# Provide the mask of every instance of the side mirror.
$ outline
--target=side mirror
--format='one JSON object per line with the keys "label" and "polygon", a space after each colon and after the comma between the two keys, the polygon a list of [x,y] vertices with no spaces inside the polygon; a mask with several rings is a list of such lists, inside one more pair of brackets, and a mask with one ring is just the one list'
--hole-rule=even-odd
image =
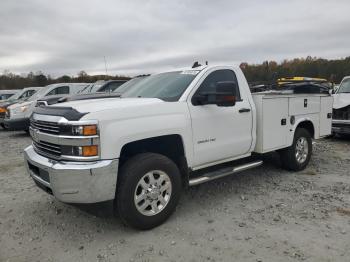
{"label": "side mirror", "polygon": [[193,97],[192,101],[194,105],[201,105],[216,104],[214,105],[225,107],[234,106],[236,102],[236,98],[237,86],[235,82],[227,81],[223,81],[225,82],[218,82],[216,85],[216,90],[213,92],[209,92],[201,93]]}

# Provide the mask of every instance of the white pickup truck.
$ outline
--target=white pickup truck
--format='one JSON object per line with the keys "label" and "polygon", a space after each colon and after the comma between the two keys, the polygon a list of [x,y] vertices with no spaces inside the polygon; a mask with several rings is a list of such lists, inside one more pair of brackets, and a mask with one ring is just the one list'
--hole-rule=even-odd
{"label": "white pickup truck", "polygon": [[159,225],[167,219],[176,208],[183,186],[195,185],[261,165],[260,155],[272,151],[279,151],[283,165],[286,169],[297,171],[304,169],[310,160],[312,149],[312,138],[316,139],[331,134],[332,98],[329,94],[260,93],[252,95],[246,80],[239,67],[227,66],[204,66],[155,74],[137,84],[120,98],[74,101],[52,106],[36,108],[31,118],[30,132],[34,143],[25,149],[25,162],[29,173],[39,187],[52,194],[63,203],[92,203],[113,200],[123,222],[140,229],[148,229]]}

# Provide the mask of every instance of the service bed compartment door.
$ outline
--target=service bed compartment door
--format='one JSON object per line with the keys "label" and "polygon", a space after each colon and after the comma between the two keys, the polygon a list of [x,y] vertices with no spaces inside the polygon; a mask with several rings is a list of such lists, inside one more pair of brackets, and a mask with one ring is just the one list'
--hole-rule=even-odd
{"label": "service bed compartment door", "polygon": [[263,145],[263,151],[266,152],[279,148],[286,146],[287,142],[288,124],[289,119],[288,116],[288,98],[280,98],[276,99],[263,99],[263,107],[262,126],[262,130],[258,130],[258,132],[262,132],[263,138],[262,137]]}
{"label": "service bed compartment door", "polygon": [[315,97],[309,97],[311,96],[307,97],[294,97],[289,99],[289,115],[292,116],[300,115],[305,114],[319,113],[320,111],[320,98],[319,96]]}
{"label": "service bed compartment door", "polygon": [[321,97],[320,99],[321,99],[320,107],[321,105],[320,118],[320,136],[326,136],[331,134],[332,117],[331,117],[333,105],[333,97],[329,96],[325,97]]}

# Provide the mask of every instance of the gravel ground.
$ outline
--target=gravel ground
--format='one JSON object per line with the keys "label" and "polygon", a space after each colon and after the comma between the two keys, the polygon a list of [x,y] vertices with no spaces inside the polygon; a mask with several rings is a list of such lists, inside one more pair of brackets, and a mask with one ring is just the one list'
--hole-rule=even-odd
{"label": "gravel ground", "polygon": [[30,138],[22,132],[0,132],[0,261],[304,261],[350,261],[350,139],[327,139],[317,141],[314,147],[314,154],[308,169],[297,174],[280,169],[278,156],[274,153],[266,157],[265,165],[250,171],[211,182],[185,190],[176,212],[165,224],[149,231],[137,231],[122,225],[120,220],[112,216],[111,203],[81,206],[74,206],[61,203],[36,187],[24,170],[22,149],[30,143]]}

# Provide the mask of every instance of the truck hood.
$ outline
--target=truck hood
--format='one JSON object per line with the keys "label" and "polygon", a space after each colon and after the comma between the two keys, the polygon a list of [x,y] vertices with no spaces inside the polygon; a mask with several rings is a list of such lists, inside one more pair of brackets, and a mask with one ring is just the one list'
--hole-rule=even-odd
{"label": "truck hood", "polygon": [[165,102],[161,100],[156,98],[111,98],[107,99],[100,99],[82,100],[60,103],[53,105],[56,107],[71,107],[82,113],[90,113],[108,110],[113,109],[129,109],[136,108],[144,106],[149,105],[164,103]]}
{"label": "truck hood", "polygon": [[333,95],[334,99],[333,108],[336,109],[342,108],[347,106],[350,105],[350,93],[338,93],[340,94],[335,94]]}
{"label": "truck hood", "polygon": [[9,109],[13,109],[18,108],[24,106],[29,106],[33,104],[33,101],[18,101],[18,102],[13,104],[8,107]]}

